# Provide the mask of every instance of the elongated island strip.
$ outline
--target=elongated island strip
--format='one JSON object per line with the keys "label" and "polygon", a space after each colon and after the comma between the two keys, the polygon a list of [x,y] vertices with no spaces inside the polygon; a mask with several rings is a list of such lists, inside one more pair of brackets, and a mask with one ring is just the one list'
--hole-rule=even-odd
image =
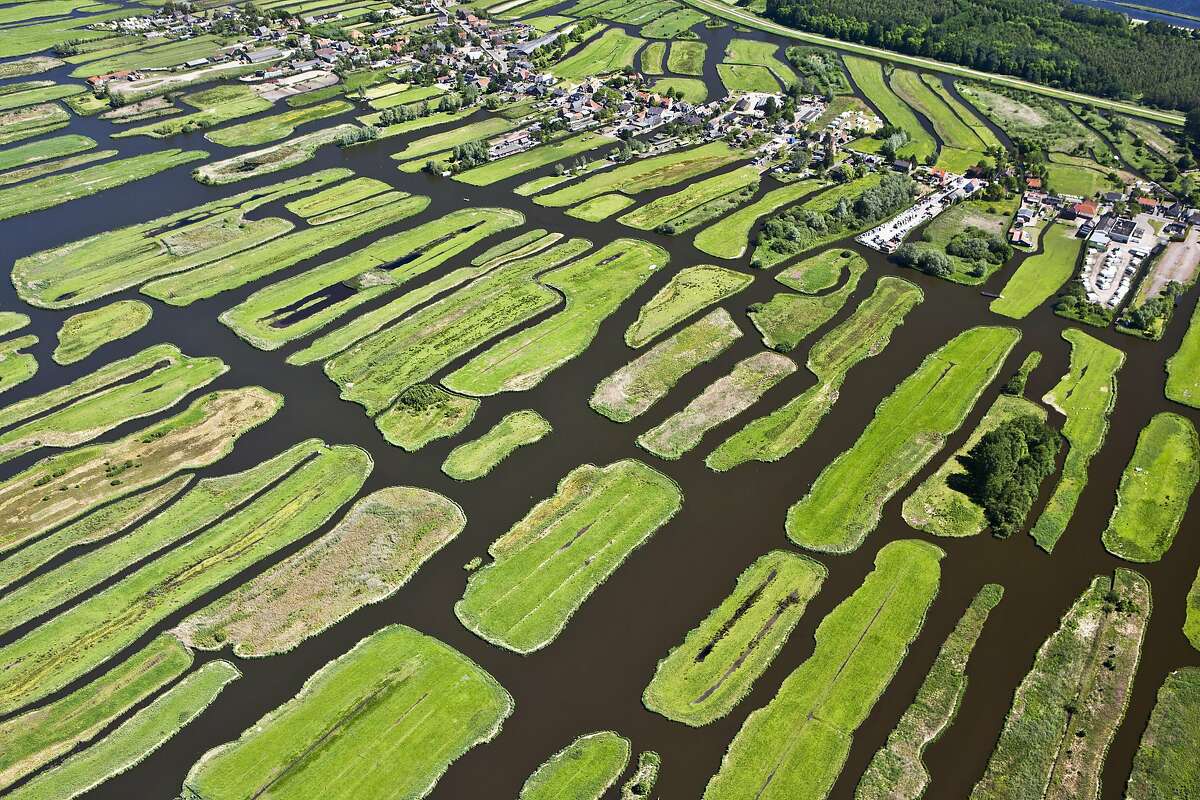
{"label": "elongated island strip", "polygon": [[4,789],[40,769],[80,745],[91,741],[120,717],[187,671],[193,663],[192,654],[174,636],[162,635],[84,686],[58,700],[0,722],[0,738],[6,745],[0,752],[0,789]]}
{"label": "elongated island strip", "polygon": [[809,600],[818,592],[828,571],[821,563],[793,553],[776,550],[759,558],[739,576],[734,591],[695,628],[690,631],[682,643],[661,660],[642,698],[646,707],[670,719],[699,727],[729,713],[773,661],[804,613]]}
{"label": "elongated island strip", "polygon": [[[793,288],[800,287],[801,293],[778,293],[764,303],[753,304],[749,310],[751,320],[761,333],[764,345],[776,351],[789,352],[821,326],[830,321],[845,304],[856,289],[868,265],[861,255],[853,254],[845,262],[847,277],[842,286],[828,293],[814,296],[804,291],[809,285],[806,278],[792,279],[789,270],[780,273],[775,279]],[[827,257],[825,253],[813,257],[823,263]]]}
{"label": "elongated island strip", "polygon": [[[841,772],[855,733],[892,679],[924,623],[926,611],[939,590],[941,550],[928,543],[915,540],[897,540],[886,545],[876,554],[875,567],[859,588],[824,618],[815,632],[816,645],[812,655],[785,679],[773,700],[749,716],[731,744],[716,775],[709,781],[703,796],[705,800],[824,800]],[[852,661],[859,666],[852,671],[844,668]]]}
{"label": "elongated island strip", "polygon": [[1089,461],[1101,448],[1107,435],[1109,418],[1117,398],[1117,374],[1124,363],[1125,353],[1076,329],[1068,329],[1061,334],[1071,345],[1070,367],[1059,383],[1042,398],[1044,402],[1066,417],[1061,430],[1070,444],[1058,483],[1030,532],[1041,549],[1051,552],[1064,532],[1087,483]]}
{"label": "elongated island strip", "polygon": [[533,409],[522,409],[506,415],[494,427],[478,438],[457,447],[448,455],[442,465],[442,472],[459,481],[475,480],[486,475],[518,448],[536,443],[552,432],[552,425]]}
{"label": "elongated island strip", "polygon": [[796,364],[786,356],[772,352],[761,352],[737,363],[727,375],[713,382],[684,408],[637,438],[637,445],[665,459],[677,459],[698,445],[707,431],[746,410],[756,402],[770,389],[796,370]]}
{"label": "elongated island strip", "polygon": [[[329,446],[247,506],[223,518],[199,535],[145,564],[111,586],[64,611],[0,650],[0,657],[9,668],[0,678],[0,714],[56,692],[133,643],[165,618],[267,556],[306,536],[325,522],[360,489],[372,467],[369,455],[354,446]],[[155,604],[145,604],[145,597],[155,597]]]}
{"label": "elongated island strip", "polygon": [[859,782],[855,795],[856,800],[917,800],[925,794],[932,779],[922,758],[928,745],[938,740],[956,717],[967,686],[967,664],[990,613],[1003,597],[1004,588],[996,584],[987,584],[978,592],[957,624],[945,641],[911,705],[907,709],[881,749],[876,753]]}
{"label": "elongated island strip", "polygon": [[642,307],[636,321],[629,326],[625,333],[625,344],[635,348],[643,346],[670,328],[710,305],[723,301],[746,288],[753,282],[753,276],[727,268],[710,265],[697,265],[680,270]]}
{"label": "elongated island strip", "polygon": [[[303,442],[248,470],[219,477],[206,477],[151,519],[44,573],[0,597],[0,631],[6,631],[64,605],[143,560],[164,552],[181,541],[201,535],[221,518],[255,502],[263,494],[320,452],[323,446],[319,439]],[[15,555],[24,555],[24,548]],[[44,539],[33,544],[36,548]]]}
{"label": "elongated island strip", "polygon": [[922,290],[907,281],[887,275],[878,281],[872,294],[858,306],[849,317],[815,343],[808,354],[807,367],[818,379],[816,383],[774,411],[752,420],[706,456],[705,464],[715,471],[725,471],[752,460],[770,462],[778,460],[797,449],[806,441],[838,399],[841,385],[851,368],[861,361],[879,354],[890,342],[893,331],[903,323],[909,312],[923,300]]}
{"label": "elongated island strip", "polygon": [[193,358],[182,353],[173,344],[152,346],[129,358],[110,363],[83,377],[59,388],[18,402],[0,410],[0,464],[42,448],[66,448],[85,443],[124,423],[152,415],[175,406],[191,392],[208,384],[227,371],[228,367],[219,358]]}
{"label": "elongated island strip", "polygon": [[1128,569],[1117,569],[1112,576],[1097,576],[1064,616],[1060,628],[1042,644],[1030,671],[1015,692],[1013,704],[985,772],[971,794],[971,800],[993,800],[1043,797],[1049,800],[1093,800],[1099,796],[1105,755],[1125,712],[1151,610],[1150,584],[1140,575]]}
{"label": "elongated island strip", "polygon": [[174,631],[184,642],[199,649],[216,650],[232,644],[234,654],[243,658],[268,656],[288,651],[363,607],[390,597],[414,575],[420,566],[461,532],[467,521],[460,507],[440,494],[413,487],[389,487],[372,493],[356,502],[328,533],[268,570],[187,618]]}
{"label": "elongated island strip", "polygon": [[16,259],[11,277],[19,298],[35,306],[56,309],[85,304],[165,275],[185,271],[254,247],[291,231],[294,224],[277,216],[251,220],[245,216],[265,204],[325,186],[352,174],[348,169],[330,169],[237,194],[142,223],[104,232]]}
{"label": "elongated island strip", "polygon": [[612,731],[601,731],[581,736],[545,761],[526,781],[522,787],[518,800],[560,800],[565,797],[574,800],[599,800],[616,782],[625,769],[631,754],[631,746],[628,740]]}
{"label": "elongated island strip", "polygon": [[1019,338],[1018,330],[1002,327],[976,327],[957,335],[931,355],[878,406],[874,417],[855,443],[822,471],[807,495],[789,509],[786,526],[790,539],[803,547],[826,552],[848,552],[857,548],[878,524],[883,504],[937,453],[947,437],[960,426]]}
{"label": "elongated island strip", "polygon": [[469,659],[444,643],[404,626],[394,625],[376,632],[311,676],[297,696],[270,712],[233,741],[209,751],[191,768],[184,782],[183,796],[205,800],[246,800],[266,796],[282,800],[311,800],[313,785],[321,785],[326,800],[360,800],[367,797],[425,798],[450,764],[475,745],[492,740],[515,707],[511,696],[494,678]]}
{"label": "elongated island strip", "polygon": [[1031,416],[1044,420],[1048,414],[1043,407],[1022,397],[1002,394],[993,403],[970,436],[958,450],[948,456],[934,473],[928,478],[903,502],[902,513],[904,520],[915,529],[940,536],[957,537],[976,535],[985,529],[986,522],[983,508],[961,490],[961,481],[967,474],[960,461],[985,435],[1010,420],[1023,416]]}
{"label": "elongated island strip", "polygon": [[718,308],[669,337],[602,380],[592,394],[589,404],[595,411],[616,422],[628,422],[646,411],[665,396],[684,376],[702,364],[712,360],[729,348],[743,334],[729,313],[722,308]]}
{"label": "elongated island strip", "polygon": [[1126,800],[1152,800],[1165,797],[1185,797],[1200,781],[1200,759],[1195,758],[1200,749],[1200,668],[1185,667],[1169,674],[1160,688],[1155,705],[1135,756],[1125,795]]}
{"label": "elongated island strip", "polygon": [[134,300],[124,300],[90,311],[83,312],[67,318],[58,332],[58,344],[52,356],[55,362],[61,364],[70,364],[84,359],[105,344],[127,337],[144,327],[151,320],[152,312],[147,304]]}
{"label": "elongated island strip", "polygon": [[521,653],[529,653],[546,646],[558,635],[578,608],[630,555],[672,517],[682,505],[682,493],[673,481],[637,460],[622,460],[602,468],[587,463],[571,471],[559,484],[556,494],[533,507],[528,514],[488,548],[493,561],[470,576],[464,597],[454,606],[456,615],[468,629],[495,645]]}
{"label": "elongated island strip", "polygon": [[72,800],[105,781],[133,767],[149,756],[203,712],[220,694],[227,685],[240,677],[240,672],[229,662],[218,660],[204,664],[134,714],[101,740],[36,777],[10,794],[14,800]]}
{"label": "elongated island strip", "polygon": [[112,442],[87,446],[44,459],[0,484],[0,553],[12,549],[111,500],[117,499],[182,471],[212,464],[229,454],[240,435],[270,419],[282,405],[283,398],[258,386],[214,392],[197,398],[181,413]]}
{"label": "elongated island strip", "polygon": [[1165,412],[1155,415],[1140,432],[1135,450],[1121,477],[1112,514],[1102,539],[1108,552],[1130,561],[1151,562],[1162,559],[1174,541],[1200,477],[1200,444],[1195,427],[1189,419],[1177,414]]}

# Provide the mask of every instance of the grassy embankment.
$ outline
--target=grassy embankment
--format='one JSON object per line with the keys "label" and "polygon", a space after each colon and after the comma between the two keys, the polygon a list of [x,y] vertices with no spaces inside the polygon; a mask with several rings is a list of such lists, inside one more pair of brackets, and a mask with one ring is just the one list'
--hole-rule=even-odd
{"label": "grassy embankment", "polygon": [[80,305],[135,286],[152,279],[182,271],[246,250],[292,230],[292,223],[276,217],[248,220],[245,216],[264,204],[325,186],[352,174],[348,169],[326,170],[206,203],[176,213],[44,250],[18,259],[12,269],[12,281],[21,299],[35,306],[56,309]]}
{"label": "grassy embankment", "polygon": [[616,422],[628,422],[643,413],[667,394],[683,376],[702,364],[712,360],[731,346],[742,334],[732,317],[722,308],[718,308],[664,340],[599,382],[588,403],[595,411]]}
{"label": "grassy embankment", "polygon": [[394,202],[324,225],[304,228],[273,239],[257,246],[202,265],[183,273],[178,272],[149,282],[142,287],[141,292],[170,305],[184,306],[242,286],[419,213],[428,206],[429,197],[403,195]]}
{"label": "grassy embankment", "polygon": [[715,224],[705,228],[694,237],[693,244],[700,251],[713,256],[726,259],[738,259],[745,253],[749,243],[750,231],[759,220],[773,213],[779,209],[813,193],[826,184],[820,180],[814,179],[801,181],[771,190],[752,203],[723,218]]}
{"label": "grassy embankment", "polygon": [[661,660],[642,697],[646,707],[670,719],[694,726],[703,726],[729,713],[749,692],[754,682],[765,672],[801,618],[810,599],[818,592],[828,571],[819,562],[778,549],[759,558],[738,577],[734,591]]}
{"label": "grassy embankment", "polygon": [[57,334],[58,342],[52,356],[55,362],[63,365],[75,363],[87,357],[103,345],[131,335],[149,323],[152,313],[150,307],[141,301],[125,300],[67,317]]}
{"label": "grassy embankment", "polygon": [[636,348],[643,346],[670,328],[710,305],[725,300],[746,288],[753,280],[752,276],[731,269],[710,265],[697,265],[680,270],[641,308],[637,319],[625,332],[625,341],[628,346]]}
{"label": "grassy embankment", "polygon": [[[272,350],[322,329],[365,303],[395,292],[407,282],[439,266],[495,233],[521,224],[525,218],[519,213],[505,209],[469,208],[451,212],[439,218],[379,239],[349,254],[263,287],[219,316],[219,320],[250,344],[261,349]],[[460,270],[455,274],[460,281],[477,272],[479,268]]]}
{"label": "grassy embankment", "polygon": [[1031,669],[1015,692],[1013,703],[985,772],[971,793],[971,800],[999,800],[1040,797],[1050,800],[1093,800],[1099,796],[1105,755],[1125,712],[1151,610],[1151,585],[1136,572],[1118,568],[1112,577],[1098,576],[1063,617],[1062,625],[1041,645]]}
{"label": "grassy embankment", "polygon": [[924,129],[910,105],[894,92],[885,79],[884,66],[879,62],[854,56],[844,56],[843,60],[855,84],[888,123],[904,131],[910,140],[896,152],[898,156],[912,158],[923,163],[937,151],[938,144],[934,136]]}
{"label": "grassy embankment", "polygon": [[[804,293],[777,293],[770,300],[750,306],[749,317],[761,334],[763,345],[784,353],[793,349],[818,328],[828,322],[844,305],[855,290],[867,267],[865,259],[850,251],[826,251],[776,275],[777,282]],[[834,258],[840,259],[847,274],[846,282],[836,290],[814,297],[809,290],[813,281],[810,267],[821,271]]]}
{"label": "grassy embankment", "polygon": [[904,501],[902,513],[904,520],[914,529],[940,536],[963,537],[981,533],[986,526],[983,508],[955,486],[956,480],[967,476],[960,461],[984,436],[1005,422],[1023,416],[1033,416],[1043,420],[1048,416],[1043,407],[1022,397],[1002,394],[994,402],[969,437],[960,448],[946,458],[936,471],[931,475]]}
{"label": "grassy embankment", "polygon": [[524,409],[506,415],[494,427],[478,438],[456,447],[447,457],[442,465],[442,471],[455,480],[466,481],[483,477],[518,448],[538,442],[552,431],[550,423],[534,410]]}
{"label": "grassy embankment", "polygon": [[187,671],[193,663],[192,654],[174,637],[163,634],[86,685],[55,701],[0,723],[0,738],[7,744],[0,754],[0,789],[5,788],[92,739],[132,708],[153,695]]}
{"label": "grassy embankment", "polygon": [[725,471],[751,460],[776,461],[802,445],[835,403],[845,376],[854,365],[881,352],[889,344],[892,333],[923,298],[921,290],[906,281],[886,275],[879,280],[872,294],[844,321],[820,339],[808,353],[807,368],[818,378],[815,384],[771,413],[753,420],[711,452],[706,459],[706,466],[716,471]]}
{"label": "grassy embankment", "polygon": [[618,239],[577,262],[558,268],[539,277],[539,282],[566,297],[564,308],[547,319],[499,341],[444,378],[443,385],[452,391],[475,396],[531,389],[552,371],[581,354],[593,341],[601,324],[657,269],[665,266],[669,257],[663,248],[638,240]]}
{"label": "grassy embankment", "polygon": [[1155,415],[1140,432],[1135,450],[1122,475],[1113,511],[1102,539],[1108,552],[1130,561],[1151,562],[1160,560],[1172,545],[1200,476],[1200,441],[1193,423],[1184,416],[1163,412]]}
{"label": "grassy embankment", "polygon": [[625,769],[631,754],[631,747],[628,740],[611,731],[602,731],[581,736],[543,763],[526,781],[522,787],[518,800],[558,800],[565,797],[574,800],[599,800],[616,782]]}
{"label": "grassy embankment", "polygon": [[[103,504],[139,490],[182,471],[215,463],[229,453],[242,434],[271,418],[282,405],[283,398],[258,386],[210,393],[194,400],[185,411],[114,441],[84,447],[46,458],[0,483],[0,552],[7,552]],[[27,513],[31,507],[40,509],[36,517]]]}
{"label": "grassy embankment", "polygon": [[164,344],[148,348],[135,355],[106,365],[70,383],[42,394],[27,398],[0,410],[0,464],[43,447],[64,448],[79,445],[131,420],[153,415],[175,405],[191,392],[209,383],[227,371],[227,367],[218,357],[195,358],[184,355],[174,345]]}
{"label": "grassy embankment", "polygon": [[1185,667],[1169,674],[1159,690],[1155,705],[1135,756],[1125,795],[1126,800],[1153,800],[1165,797],[1186,797],[1200,787],[1200,759],[1195,758],[1200,746],[1200,668]]}
{"label": "grassy embankment", "polygon": [[425,562],[459,534],[466,525],[466,516],[454,502],[432,491],[410,487],[389,487],[360,498],[330,531],[275,566],[186,618],[174,631],[187,645],[211,651],[232,645],[234,654],[242,658],[262,657],[287,652],[368,604],[381,602],[399,590]]}
{"label": "grassy embankment", "polygon": [[174,167],[206,158],[209,154],[200,150],[185,151],[170,149],[115,160],[81,169],[71,173],[50,175],[33,181],[0,189],[0,220],[47,209],[157,174]]}
{"label": "grassy embankment", "polygon": [[956,336],[932,354],[877,407],[875,415],[856,442],[822,471],[807,495],[788,510],[787,535],[799,545],[819,551],[842,553],[857,549],[879,522],[883,505],[939,451],[948,436],[960,426],[1021,335],[1015,328],[975,327]]}
{"label": "grassy embankment", "polygon": [[1039,546],[1050,553],[1064,532],[1087,482],[1089,462],[1104,444],[1108,429],[1108,419],[1117,399],[1117,374],[1124,362],[1125,353],[1075,329],[1069,329],[1061,335],[1072,345],[1069,370],[1054,388],[1041,399],[1067,418],[1060,429],[1069,445],[1059,482],[1030,533]]}
{"label": "grassy embankment", "polygon": [[[168,543],[189,531],[204,531],[139,567],[115,583],[62,612],[0,650],[10,668],[0,679],[0,709],[8,710],[56,692],[131,645],[160,622],[260,560],[308,535],[325,522],[360,489],[371,468],[370,457],[356,447],[317,445],[318,452],[273,486],[247,486],[244,473],[198,487],[140,529],[128,544],[123,538],[107,545],[106,551],[129,560],[115,562],[124,567],[153,552],[155,544]],[[111,569],[102,574],[102,555],[65,564],[59,571],[83,590],[112,575]],[[221,517],[229,508],[214,501],[214,492],[224,488],[237,490],[243,502],[231,515]],[[166,516],[178,522],[177,530],[166,525]],[[279,460],[268,467],[278,472]],[[145,549],[128,557],[137,546]]]}
{"label": "grassy embankment", "polygon": [[1003,598],[1004,588],[996,584],[986,584],[977,594],[943,645],[914,699],[883,746],[875,755],[860,780],[855,793],[856,800],[918,800],[927,790],[931,777],[923,761],[923,752],[930,743],[938,740],[956,717],[967,686],[966,668],[973,649],[992,610]]}
{"label": "grassy embankment", "polygon": [[195,799],[249,800],[266,795],[279,800],[295,800],[311,797],[312,786],[322,786],[322,795],[329,800],[371,797],[425,797],[450,764],[474,746],[492,739],[515,707],[511,696],[493,677],[453,648],[408,627],[394,625],[376,632],[311,676],[297,696],[267,714],[234,741],[209,751],[193,766],[184,780],[183,797]]}
{"label": "grassy embankment", "polygon": [[9,795],[14,800],[71,800],[112,777],[128,770],[148,757],[198,716],[215,701],[226,685],[240,677],[240,672],[229,662],[218,660],[204,664],[136,713],[98,742],[38,776]]}
{"label": "grassy embankment", "polygon": [[1056,223],[1049,226],[1042,232],[1042,250],[1037,254],[1026,258],[1009,279],[1001,293],[1001,297],[991,301],[990,308],[993,312],[1016,319],[1021,319],[1050,299],[1074,274],[1084,243],[1082,239],[1076,239],[1074,226]]}
{"label": "grassy embankment", "polygon": [[772,701],[749,716],[724,755],[719,772],[711,779],[704,794],[705,800],[757,798],[764,800],[819,800],[827,796],[845,763],[855,733],[890,682],[923,625],[925,615],[939,588],[941,549],[912,539],[891,542],[877,553],[874,568],[859,588],[825,617],[816,630],[813,654],[785,679]]}
{"label": "grassy embankment", "polygon": [[637,460],[623,460],[601,468],[587,463],[571,471],[559,484],[555,495],[540,503],[488,548],[493,561],[470,576],[465,594],[455,607],[455,613],[467,628],[493,644],[525,655],[546,646],[558,635],[578,608],[631,554],[680,509],[683,497],[676,483]]}
{"label": "grassy embankment", "polygon": [[770,389],[796,370],[795,362],[785,356],[771,352],[761,352],[737,363],[729,373],[711,384],[685,407],[637,438],[637,445],[663,458],[675,460],[699,444],[704,435],[714,427],[733,418],[746,410],[756,402]]}
{"label": "grassy embankment", "polygon": [[691,213],[724,197],[741,197],[741,191],[747,190],[752,194],[761,179],[758,169],[752,166],[744,166],[716,175],[690,182],[683,188],[676,192],[651,201],[619,217],[618,222],[645,231],[654,230],[673,234],[680,233],[693,226],[680,224],[686,219],[690,220]]}

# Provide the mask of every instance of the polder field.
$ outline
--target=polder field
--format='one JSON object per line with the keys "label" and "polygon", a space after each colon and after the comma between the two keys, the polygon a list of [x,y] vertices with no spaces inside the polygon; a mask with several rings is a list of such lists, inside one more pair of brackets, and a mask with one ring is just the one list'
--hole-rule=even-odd
{"label": "polder field", "polygon": [[[948,279],[902,266],[853,238],[894,214],[837,217],[882,184],[881,175],[782,174],[743,141],[638,137],[653,148],[628,159],[610,129],[553,130],[518,154],[472,160],[477,145],[549,118],[542,100],[461,107],[462,87],[411,84],[392,69],[352,69],[334,86],[267,99],[257,78],[190,76],[230,42],[212,33],[165,43],[83,26],[89,19],[154,10],[125,1],[34,0],[0,6],[0,433],[0,800],[420,800],[716,800],[937,799],[1157,798],[1196,788],[1200,735],[1200,445],[1200,291],[1185,286],[1158,342],[1055,315],[1055,294],[1072,280],[1078,240],[1059,222],[1000,264],[957,256]],[[540,34],[595,20],[542,68],[571,82],[630,68],[709,100],[841,71],[835,109],[873,109],[909,132],[900,152],[953,168],[1019,137],[1046,143],[1055,176],[1088,163],[1131,176],[1138,170],[1064,102],[848,51],[816,64],[812,42],[790,60],[795,40],[732,23],[687,0],[478,0],[495,26],[527,19]],[[1048,425],[1060,445],[1043,480],[1019,485],[1023,451],[995,466],[987,488],[969,482],[972,449],[1020,421]],[[345,30],[375,31],[382,2],[264,0],[267,10],[343,14]],[[127,104],[111,106],[85,88],[93,70],[143,69]],[[1007,230],[1019,197],[961,205],[950,223]],[[1001,483],[1029,505],[1003,538],[991,523]],[[938,252],[958,233],[947,225],[906,240]],[[419,39],[436,13],[389,21]],[[1154,128],[1153,145],[1180,148],[1179,128]],[[846,149],[874,153],[883,143],[868,135]]]}

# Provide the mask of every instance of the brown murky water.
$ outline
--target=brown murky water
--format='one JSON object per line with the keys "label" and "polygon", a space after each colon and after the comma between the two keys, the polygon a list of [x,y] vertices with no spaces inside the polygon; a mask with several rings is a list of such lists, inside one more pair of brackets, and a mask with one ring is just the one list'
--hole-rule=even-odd
{"label": "brown murky water", "polygon": [[[57,386],[155,342],[172,341],[191,355],[219,355],[233,368],[210,388],[258,383],[287,396],[286,406],[270,423],[245,435],[232,454],[201,475],[222,474],[246,468],[307,436],[362,446],[377,464],[363,492],[408,483],[445,493],[465,508],[469,526],[390,600],[364,609],[287,655],[236,663],[244,674],[205,713],[144,763],[86,795],[96,800],[174,797],[192,763],[209,748],[232,739],[266,712],[294,695],[308,676],[370,633],[390,623],[405,623],[455,646],[489,671],[514,695],[517,709],[494,742],[475,748],[449,769],[431,798],[513,798],[538,763],[581,733],[610,728],[632,739],[635,749],[656,749],[665,761],[655,795],[666,800],[697,799],[747,714],[768,702],[785,676],[812,652],[812,633],[823,616],[860,584],[879,548],[891,539],[915,536],[898,515],[903,498],[941,462],[938,457],[887,504],[881,525],[853,555],[820,557],[830,576],[775,662],[731,715],[699,730],[676,724],[645,710],[639,700],[658,660],[729,593],[739,572],[768,549],[790,547],[783,530],[786,509],[805,493],[822,468],[856,439],[881,399],[919,364],[923,356],[972,324],[1014,324],[992,314],[976,288],[953,285],[896,268],[867,250],[871,269],[844,310],[792,353],[802,361],[808,346],[865,298],[881,275],[897,274],[922,286],[926,299],[897,331],[885,353],[853,368],[833,409],[804,447],[776,464],[748,464],[721,475],[704,468],[703,456],[747,420],[781,404],[814,381],[804,369],[784,380],[750,411],[707,435],[702,445],[677,462],[664,462],[634,447],[634,438],[675,411],[733,364],[761,348],[743,308],[783,289],[762,271],[750,288],[726,304],[747,334],[718,359],[691,374],[664,400],[634,423],[619,426],[590,411],[586,402],[596,382],[632,357],[621,337],[640,307],[679,267],[713,261],[690,247],[690,239],[644,235],[669,250],[672,260],[608,321],[586,354],[558,370],[533,391],[487,398],[467,432],[409,455],[387,444],[358,406],[343,402],[318,365],[300,368],[284,365],[285,351],[265,354],[241,342],[215,318],[261,283],[177,310],[153,301],[155,316],[148,328],[76,366],[58,367],[48,358],[64,314],[22,308],[7,280],[0,287],[0,307],[29,311],[41,370],[35,378],[4,396],[5,403]],[[1143,425],[1158,411],[1173,410],[1200,424],[1200,414],[1163,399],[1164,361],[1177,347],[1196,300],[1194,292],[1177,312],[1163,343],[1147,343],[1110,332],[1087,330],[1128,353],[1107,443],[1092,462],[1087,490],[1053,557],[1038,550],[1028,536],[935,541],[945,550],[941,591],[906,661],[860,731],[832,797],[849,799],[866,764],[906,708],[944,639],[983,582],[997,582],[1007,589],[970,660],[968,691],[954,726],[926,752],[933,779],[929,798],[964,798],[982,772],[1016,687],[1040,644],[1093,576],[1123,565],[1100,545],[1119,477]],[[602,463],[637,457],[676,479],[686,493],[683,509],[596,592],[552,645],[529,657],[516,656],[478,640],[459,624],[452,611],[467,579],[461,567],[518,519],[568,471],[584,461]],[[1159,684],[1170,670],[1200,661],[1181,633],[1187,591],[1200,561],[1200,514],[1193,505],[1178,541],[1161,563],[1135,567],[1153,583],[1154,611],[1128,712],[1112,746],[1104,776],[1104,798],[1119,798]],[[248,188],[254,181],[218,190],[195,183],[182,169],[59,207],[0,223],[3,264],[53,244],[146,219]],[[407,141],[402,137],[351,149],[324,148],[312,163],[258,180],[259,185],[323,167],[344,166],[434,199],[424,214],[320,257],[328,261],[393,230],[432,219],[466,203],[503,205],[524,211],[529,225],[603,242],[637,233],[615,223],[586,224],[512,194],[508,189],[530,176],[482,189],[396,170],[388,156]],[[443,476],[438,467],[451,447],[486,430],[512,409],[538,409],[555,427],[548,439],[519,451],[483,480],[461,484]],[[1032,348],[1046,356],[1026,392],[1036,399],[1067,369],[1066,323],[1044,307],[1019,324],[1023,337],[1001,372],[1002,381]],[[107,141],[112,125],[76,118],[70,128],[130,154],[164,146],[207,149],[220,158],[226,150],[191,134],[160,145],[139,139]],[[714,66],[733,31],[697,29],[710,46],[705,78],[713,95],[720,90]],[[944,452],[959,447],[998,392],[992,386]],[[167,620],[162,631],[236,584],[233,580]],[[29,457],[3,465],[0,478],[13,474],[34,461]],[[464,263],[495,240],[480,245],[427,278]],[[111,432],[110,439],[147,424],[144,419]],[[1007,269],[984,287],[994,290],[1007,279]],[[291,548],[258,566],[264,568],[297,548]],[[316,260],[272,277],[300,272]]]}

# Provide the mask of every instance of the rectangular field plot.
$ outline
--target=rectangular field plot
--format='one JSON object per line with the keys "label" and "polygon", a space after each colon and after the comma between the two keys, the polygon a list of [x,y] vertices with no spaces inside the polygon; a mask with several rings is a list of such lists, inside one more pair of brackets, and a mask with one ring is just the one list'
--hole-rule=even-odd
{"label": "rectangular field plot", "polygon": [[629,555],[679,510],[683,496],[674,482],[639,461],[625,460],[603,467],[586,464],[573,470],[560,482],[555,495],[537,505],[488,549],[493,561],[470,577],[465,595],[454,608],[464,626],[495,645],[521,653],[529,653],[549,645],[588,597],[612,574]]}

